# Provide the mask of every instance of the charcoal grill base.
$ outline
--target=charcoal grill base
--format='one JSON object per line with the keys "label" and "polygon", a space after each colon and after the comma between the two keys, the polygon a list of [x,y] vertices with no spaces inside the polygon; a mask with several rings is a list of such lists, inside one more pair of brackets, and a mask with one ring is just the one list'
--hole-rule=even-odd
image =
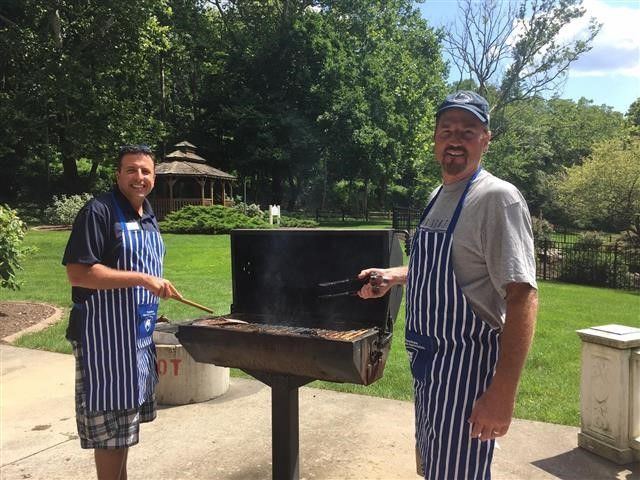
{"label": "charcoal grill base", "polygon": [[[196,361],[247,370],[305,377],[334,382],[368,385],[382,377],[390,347],[391,335],[382,333],[376,328],[354,331],[353,336],[340,341],[327,337],[318,330],[318,334],[291,335],[291,328],[260,324],[234,325],[207,324],[208,319],[199,319],[188,323],[181,324],[176,335],[180,342]],[[333,331],[335,335],[347,335],[351,332]],[[236,319],[235,313],[219,318]],[[278,334],[281,327],[288,335]]]}
{"label": "charcoal grill base", "polygon": [[299,480],[299,387],[309,383],[314,379],[290,375],[274,374],[259,371],[243,370],[248,374],[271,387],[272,405],[272,479],[277,480]]}

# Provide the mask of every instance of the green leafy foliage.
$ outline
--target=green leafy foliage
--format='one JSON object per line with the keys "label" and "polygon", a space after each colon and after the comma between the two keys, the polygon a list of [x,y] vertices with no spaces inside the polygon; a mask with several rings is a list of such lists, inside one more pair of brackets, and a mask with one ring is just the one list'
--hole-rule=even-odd
{"label": "green leafy foliage", "polygon": [[599,249],[604,243],[604,238],[600,233],[592,231],[586,231],[579,234],[573,246],[576,251],[584,251],[588,250]]}
{"label": "green leafy foliage", "polygon": [[[442,44],[455,36],[432,30],[410,0],[343,0],[244,2],[182,2],[175,0],[88,0],[81,9],[74,1],[42,2],[28,0],[3,4],[0,37],[0,202],[45,204],[53,195],[104,191],[112,179],[114,154],[120,144],[141,142],[153,145],[159,157],[170,145],[184,138],[197,145],[214,166],[243,178],[253,203],[282,205],[287,211],[344,208],[352,211],[387,210],[394,205],[422,207],[441,176],[432,152],[433,112],[446,93],[447,66],[441,56]],[[493,105],[492,125],[495,135],[485,162],[489,170],[520,188],[535,215],[541,211],[557,225],[570,218],[550,184],[564,168],[581,164],[596,144],[614,136],[622,123],[637,124],[638,101],[631,106],[626,120],[608,107],[592,105],[590,101],[544,100],[536,88],[550,89],[576,59],[588,49],[598,26],[592,23],[585,38],[563,43],[560,31],[585,15],[579,0],[506,2],[459,0],[460,7],[485,14],[465,16],[469,35],[457,37],[487,46],[475,50],[477,63],[488,62],[456,86],[484,91]],[[474,60],[461,56],[452,68]],[[505,41],[492,41],[492,35],[505,35]]]}
{"label": "green leafy foliage", "polygon": [[74,195],[66,195],[54,196],[51,203],[45,210],[45,218],[50,224],[57,225],[71,225],[80,209],[92,198],[92,195],[85,193],[84,194]]}
{"label": "green leafy foliage", "polygon": [[608,139],[619,137],[625,129],[625,123],[621,114],[601,105],[594,105],[584,98],[576,102],[571,100],[534,98],[505,107],[502,121],[504,132],[492,141],[484,161],[487,169],[499,177],[508,180],[519,188],[527,200],[529,207],[535,215],[542,213],[555,224],[566,224],[566,213],[562,205],[554,195],[553,183],[566,168],[582,164],[583,160],[590,155],[597,144]]}
{"label": "green leafy foliage", "polygon": [[314,220],[310,219],[298,218],[286,216],[281,216],[280,225],[281,227],[292,228],[317,228],[320,224]]}
{"label": "green leafy foliage", "polygon": [[555,230],[554,226],[550,222],[545,219],[537,217],[532,217],[532,227],[535,244],[538,245],[543,242],[552,240],[552,235]]}
{"label": "green leafy foliage", "polygon": [[229,208],[218,205],[212,206],[188,206],[167,215],[160,225],[163,232],[182,233],[225,234],[236,228],[269,228],[272,226],[260,217],[249,217],[234,208]]}
{"label": "green leafy foliage", "polygon": [[126,143],[148,143],[164,154],[168,145],[184,138],[198,145],[216,167],[248,179],[253,200],[262,204],[280,204],[287,209],[333,207],[332,186],[342,180],[363,184],[362,195],[351,198],[350,209],[389,208],[396,182],[406,188],[403,200],[411,199],[419,176],[428,164],[434,105],[444,96],[446,67],[440,55],[440,40],[410,0],[364,1],[181,2],[174,0],[143,0],[132,3],[121,0],[88,1],[82,9],[69,0],[52,3],[27,0],[3,6],[0,24],[0,71],[4,72],[0,90],[0,168],[6,173],[0,179],[0,200],[45,202],[54,194],[102,191],[113,169],[104,166],[112,162],[117,146]]}
{"label": "green leafy foliage", "polygon": [[581,164],[568,168],[565,173],[557,179],[555,186],[559,202],[576,225],[582,228],[593,228],[613,232],[618,232],[627,229],[637,221],[635,217],[640,210],[640,138],[631,135],[627,137],[612,138],[601,142],[594,146],[592,154]]}
{"label": "green leafy foliage", "polygon": [[[277,226],[269,223],[266,212],[262,212],[258,206],[254,204],[248,210],[252,215],[245,215],[241,204],[237,204],[230,208],[219,205],[211,206],[188,206],[167,215],[160,225],[163,232],[180,233],[225,234],[236,228],[273,228]],[[318,226],[317,222],[313,220],[281,216],[280,226],[291,228],[314,228]]]}
{"label": "green leafy foliage", "polygon": [[621,233],[618,239],[624,245],[631,247],[640,249],[640,211],[635,216],[635,217],[631,226],[626,230]]}
{"label": "green leafy foliage", "polygon": [[263,218],[265,214],[261,209],[259,205],[255,204],[246,204],[243,202],[235,202],[232,208],[237,211],[240,212],[249,217],[256,217]]}
{"label": "green leafy foliage", "polygon": [[628,110],[625,115],[628,121],[633,125],[640,128],[640,96],[631,104]]}
{"label": "green leafy foliage", "polygon": [[0,205],[0,288],[5,288],[15,290],[19,288],[20,284],[16,279],[16,272],[21,269],[21,262],[28,250],[24,248],[22,244],[26,230],[26,226],[18,216],[14,210],[5,205]]}
{"label": "green leafy foliage", "polygon": [[[112,159],[117,146],[126,143],[154,143],[161,139],[166,132],[160,110],[162,91],[157,86],[160,74],[157,63],[161,54],[167,47],[167,29],[160,23],[170,15],[170,10],[165,0],[143,0],[132,3],[120,0],[88,1],[80,9],[75,1],[62,0],[55,3],[28,0],[3,4],[3,20],[0,24],[0,70],[4,73],[0,92],[0,129],[3,133],[0,150],[0,167],[9,175],[3,176],[2,193],[15,198],[26,195],[39,199],[50,197],[54,192],[75,193],[89,190],[99,176],[98,168],[102,162]],[[83,158],[89,158],[92,166],[86,176],[82,175],[78,163]]]}

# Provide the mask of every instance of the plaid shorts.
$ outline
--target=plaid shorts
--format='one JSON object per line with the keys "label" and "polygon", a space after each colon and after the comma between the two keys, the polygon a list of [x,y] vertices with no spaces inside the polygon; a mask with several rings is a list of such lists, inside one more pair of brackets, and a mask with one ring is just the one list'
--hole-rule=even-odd
{"label": "plaid shorts", "polygon": [[72,341],[73,351],[76,361],[75,403],[77,427],[82,449],[114,449],[130,447],[138,443],[139,439],[139,424],[155,420],[157,414],[155,394],[138,408],[108,411],[87,411],[86,406],[86,401],[84,389],[84,371],[82,367],[82,348],[80,344]]}

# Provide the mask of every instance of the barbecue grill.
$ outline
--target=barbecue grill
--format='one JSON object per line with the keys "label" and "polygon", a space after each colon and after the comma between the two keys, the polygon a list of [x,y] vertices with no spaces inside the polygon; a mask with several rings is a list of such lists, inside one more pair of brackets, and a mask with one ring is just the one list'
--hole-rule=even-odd
{"label": "barbecue grill", "polygon": [[[176,334],[180,342],[196,361],[239,368],[272,388],[272,435],[273,479],[298,480],[298,388],[316,379],[368,385],[382,377],[392,338],[393,326],[401,301],[402,289],[396,286],[383,298],[364,300],[354,294],[355,277],[362,269],[373,266],[386,267],[402,265],[402,252],[399,242],[391,230],[331,230],[279,229],[275,230],[235,230],[231,232],[232,277],[233,300],[230,313],[222,316],[199,318],[179,325]],[[342,284],[349,285],[352,291],[339,292]]]}

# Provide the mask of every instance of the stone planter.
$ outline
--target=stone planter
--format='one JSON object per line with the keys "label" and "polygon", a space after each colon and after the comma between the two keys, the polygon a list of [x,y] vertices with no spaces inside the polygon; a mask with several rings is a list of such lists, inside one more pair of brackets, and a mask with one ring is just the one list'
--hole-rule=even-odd
{"label": "stone planter", "polygon": [[581,402],[581,430],[578,435],[579,446],[619,464],[626,464],[640,459],[640,329],[617,325],[605,325],[577,331],[582,341]]}

